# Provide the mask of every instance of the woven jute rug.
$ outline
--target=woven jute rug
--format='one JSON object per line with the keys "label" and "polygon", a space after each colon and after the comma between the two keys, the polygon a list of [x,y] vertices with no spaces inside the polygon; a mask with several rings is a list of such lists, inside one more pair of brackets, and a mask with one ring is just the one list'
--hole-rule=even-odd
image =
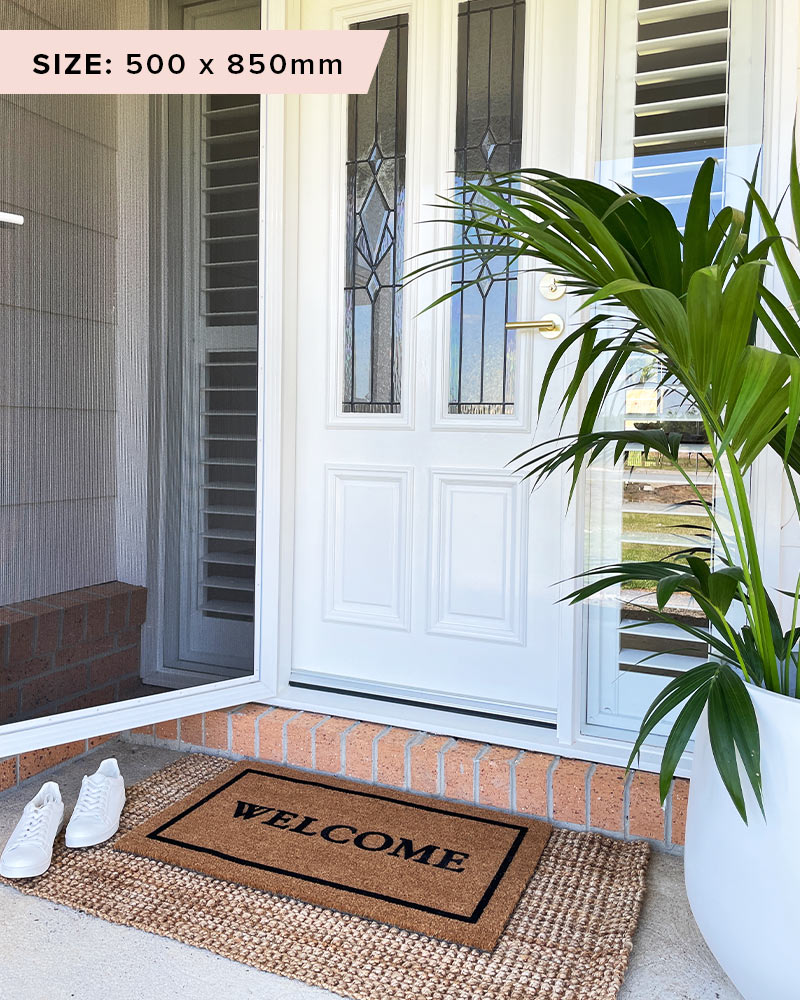
{"label": "woven jute rug", "polygon": [[233,882],[489,951],[494,947],[532,875],[552,832],[549,823],[307,772],[250,761],[233,766],[116,841],[115,848]]}
{"label": "woven jute rug", "polygon": [[[159,861],[115,850],[110,843],[84,851],[69,850],[58,840],[50,870],[42,878],[12,882],[20,891],[125,925],[168,937],[262,969],[360,1000],[615,1000],[621,985],[644,892],[649,849],[647,843],[624,843],[597,835],[555,830],[495,949],[486,952],[202,874]],[[230,767],[229,760],[190,754],[130,789],[118,837],[122,836]]]}

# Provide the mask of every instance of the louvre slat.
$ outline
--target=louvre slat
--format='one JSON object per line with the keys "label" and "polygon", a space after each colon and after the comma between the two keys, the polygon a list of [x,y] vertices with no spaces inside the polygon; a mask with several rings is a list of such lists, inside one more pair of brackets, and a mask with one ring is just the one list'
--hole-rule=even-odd
{"label": "louvre slat", "polygon": [[254,592],[254,582],[246,578],[219,576],[208,576],[203,581],[203,585],[209,589],[222,590],[230,590],[248,592]]}
{"label": "louvre slat", "polygon": [[214,466],[247,467],[256,468],[256,459],[234,459],[221,457],[219,458],[205,458],[201,464],[205,465]]}
{"label": "louvre slat", "polygon": [[641,56],[659,54],[663,52],[680,51],[714,45],[727,44],[729,37],[728,27],[704,31],[690,32],[677,35],[641,40],[637,41],[636,51]]}
{"label": "louvre slat", "polygon": [[213,528],[207,528],[201,533],[204,538],[232,541],[255,541],[255,531],[249,531],[237,529]]}
{"label": "louvre slat", "polygon": [[635,148],[641,148],[677,144],[697,143],[709,140],[719,140],[720,145],[724,144],[727,128],[723,125],[701,129],[694,129],[645,135],[635,137],[634,142]]}
{"label": "louvre slat", "polygon": [[705,657],[688,656],[677,653],[661,653],[654,656],[647,652],[633,649],[621,649],[619,653],[619,661],[620,669],[624,671],[650,673],[656,673],[666,676],[673,676],[705,662]]}
{"label": "louvre slat", "polygon": [[[218,318],[226,318],[250,316],[257,318],[258,313],[254,310],[250,310],[242,309],[243,310],[221,312],[208,310],[202,310],[201,315],[205,317]],[[251,321],[255,324],[255,318]],[[253,391],[254,387],[250,389]]]}
{"label": "louvre slat", "polygon": [[638,163],[631,168],[634,179],[639,180],[669,175],[679,172],[684,172],[695,174],[702,164],[703,159],[679,160],[675,159],[669,165]]}
{"label": "louvre slat", "polygon": [[634,112],[635,117],[639,118],[662,114],[669,114],[681,111],[689,111],[701,108],[725,106],[727,99],[727,93],[723,92],[717,94],[705,95],[687,98],[666,100],[636,105]]}
{"label": "louvre slat", "polygon": [[[630,673],[657,676],[667,678],[675,678],[679,677],[694,665],[698,665],[706,661],[686,656],[674,657],[674,665],[666,666],[656,665],[652,659],[643,663],[623,661],[619,661],[619,668],[622,673]],[[694,664],[691,661],[696,659],[698,663]]]}
{"label": "louvre slat", "polygon": [[258,181],[246,182],[218,185],[205,185],[202,189],[204,193],[233,193],[251,190],[257,190],[259,186]]}
{"label": "louvre slat", "polygon": [[729,0],[684,0],[684,2],[676,3],[668,3],[657,7],[639,10],[637,16],[640,25],[668,22],[672,20],[681,20],[685,18],[723,12],[727,12]]}
{"label": "louvre slat", "polygon": [[245,417],[257,417],[257,411],[215,409],[213,410],[206,409],[201,412],[201,415],[205,417],[209,416],[218,417],[230,416]]}
{"label": "louvre slat", "polygon": [[259,103],[249,103],[235,107],[216,109],[207,109],[203,111],[203,117],[207,119],[219,119],[232,120],[239,117],[248,117],[259,110]]}
{"label": "louvre slat", "polygon": [[206,262],[202,265],[207,268],[233,267],[237,266],[254,265],[258,264],[258,260],[238,260],[234,261],[224,261]]}
{"label": "louvre slat", "polygon": [[635,639],[638,636],[646,636],[678,642],[692,642],[691,638],[676,625],[660,621],[636,623],[636,628],[630,628],[626,627],[631,623],[623,619],[622,633]]}
{"label": "louvre slat", "polygon": [[252,618],[254,610],[252,601],[248,602],[242,602],[222,600],[207,600],[201,606],[201,610],[205,612],[217,613],[246,618]]}
{"label": "louvre slat", "polygon": [[247,483],[232,481],[209,481],[204,484],[205,490],[226,491],[231,491],[254,492],[256,487],[254,483]]}
{"label": "louvre slat", "polygon": [[[232,235],[212,236],[207,236],[203,237],[203,242],[217,244],[257,240],[259,234],[230,234]],[[236,259],[231,259],[225,262],[229,265],[239,263]]]}
{"label": "louvre slat", "polygon": [[623,512],[628,513],[638,513],[657,514],[661,516],[679,517],[680,516],[691,516],[694,511],[696,513],[697,508],[689,505],[648,503],[644,502],[623,502]]}
{"label": "louvre slat", "polygon": [[[669,484],[684,485],[686,480],[678,473],[669,473],[663,472],[661,473],[645,474],[641,473],[637,474],[625,474],[624,479],[624,483],[632,483],[656,485],[665,485]],[[709,471],[708,475],[701,479],[695,474],[695,482],[710,482],[714,479],[712,473]]]}
{"label": "louvre slat", "polygon": [[[648,545],[662,547],[671,547],[675,549],[682,549],[703,544],[705,540],[703,535],[683,535],[675,533],[663,533],[642,531],[638,532],[623,532],[621,538],[622,544]],[[627,512],[625,506],[622,511]]]}
{"label": "louvre slat", "polygon": [[714,61],[638,72],[634,75],[637,87],[641,87],[658,84],[673,84],[705,78],[712,78],[727,74],[728,65],[727,60]]}
{"label": "louvre slat", "polygon": [[255,553],[208,552],[201,557],[201,561],[206,564],[212,564],[234,566],[255,566]]}
{"label": "louvre slat", "polygon": [[[204,136],[204,142],[214,145],[221,145],[244,141],[248,139],[252,140],[257,144],[259,136],[258,129],[221,134],[209,135]],[[210,161],[209,166],[215,166],[214,161]]]}
{"label": "louvre slat", "polygon": [[258,163],[259,159],[258,155],[246,155],[248,156],[236,157],[225,160],[220,159],[216,160],[209,160],[203,161],[202,166],[207,169],[222,169],[234,166],[244,165],[250,163]]}
{"label": "louvre slat", "polygon": [[207,506],[203,508],[203,513],[218,515],[229,515],[239,517],[255,517],[255,510],[250,507],[246,507],[242,505],[221,505],[217,504]]}
{"label": "louvre slat", "polygon": [[248,207],[246,208],[232,209],[228,210],[208,211],[204,213],[204,217],[209,220],[222,220],[226,218],[232,218],[245,216],[258,215],[258,207]]}
{"label": "louvre slat", "polygon": [[206,441],[227,441],[250,442],[255,442],[257,438],[253,435],[238,435],[230,434],[226,435],[215,434],[211,435],[204,435],[203,440]]}
{"label": "louvre slat", "polygon": [[240,386],[204,386],[202,391],[210,393],[219,392],[251,392],[256,391],[256,387],[251,385],[242,385]]}
{"label": "louvre slat", "polygon": [[[683,204],[688,204],[691,198],[691,193],[671,196],[663,196],[658,199],[659,202],[668,206],[677,206]],[[717,191],[712,191],[710,196],[720,198],[723,196],[723,192]]]}

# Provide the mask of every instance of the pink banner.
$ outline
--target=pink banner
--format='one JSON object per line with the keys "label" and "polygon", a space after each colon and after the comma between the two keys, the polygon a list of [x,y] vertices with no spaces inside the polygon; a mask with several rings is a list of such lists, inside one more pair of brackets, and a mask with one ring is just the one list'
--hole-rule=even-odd
{"label": "pink banner", "polygon": [[100,31],[33,30],[29,31],[0,31],[0,93],[26,94],[81,93],[107,94],[142,93],[214,94],[221,93],[362,93],[369,89],[388,31],[254,31],[250,30]]}

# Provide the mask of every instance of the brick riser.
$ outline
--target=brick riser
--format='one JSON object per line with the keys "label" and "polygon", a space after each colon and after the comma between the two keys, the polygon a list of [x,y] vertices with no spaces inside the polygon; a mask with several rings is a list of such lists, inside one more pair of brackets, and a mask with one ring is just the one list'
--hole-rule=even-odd
{"label": "brick riser", "polygon": [[140,680],[140,647],[141,627],[145,620],[147,591],[143,588],[115,581],[0,607],[0,723],[21,721],[128,699],[144,693]]}
{"label": "brick riser", "polygon": [[0,760],[0,792],[16,786],[29,779],[39,776],[40,781],[44,776],[44,772],[67,760],[83,756],[100,745],[114,738],[117,734],[103,736],[79,740],[66,744],[28,752]]}
{"label": "brick riser", "polygon": [[257,705],[247,705],[148,726],[123,735],[132,741],[278,763],[450,799],[541,817],[572,828],[595,830],[626,839],[648,838],[659,850],[680,851],[684,841],[689,781],[676,779],[663,810],[659,802],[657,775],[642,771],[626,772],[621,768],[348,719]]}

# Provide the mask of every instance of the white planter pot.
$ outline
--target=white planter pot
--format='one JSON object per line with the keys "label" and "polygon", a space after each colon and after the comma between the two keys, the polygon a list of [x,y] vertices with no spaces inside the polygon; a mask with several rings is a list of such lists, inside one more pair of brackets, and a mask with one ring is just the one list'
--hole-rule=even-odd
{"label": "white planter pot", "polygon": [[699,928],[721,966],[747,1000],[796,1000],[800,994],[797,966],[798,922],[800,915],[800,783],[797,776],[797,764],[800,759],[800,701],[750,687],[759,724],[766,823],[762,816],[745,775],[741,772],[749,823],[745,826],[732,803],[717,772],[710,745],[705,714],[698,726],[689,798],[685,852],[685,875],[688,897]]}

